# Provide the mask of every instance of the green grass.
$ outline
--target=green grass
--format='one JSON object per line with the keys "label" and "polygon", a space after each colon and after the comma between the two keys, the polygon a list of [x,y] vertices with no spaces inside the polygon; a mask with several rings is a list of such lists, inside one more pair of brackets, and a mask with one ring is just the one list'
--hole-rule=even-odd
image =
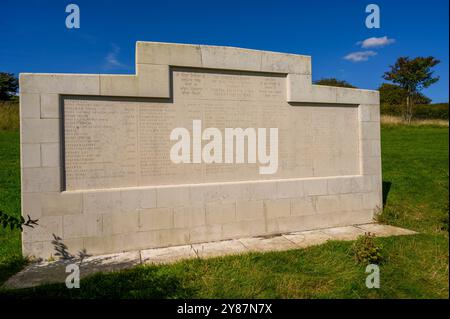
{"label": "green grass", "polygon": [[[0,211],[16,216],[20,216],[20,164],[19,133],[16,131],[0,131],[0,161],[1,165],[0,172]],[[16,272],[21,269],[25,262],[22,257],[21,251],[20,232],[16,230],[15,231],[5,230],[0,227],[0,283]]]}
{"label": "green grass", "polygon": [[[48,285],[30,289],[0,292],[2,297],[121,298],[448,298],[448,259],[449,255],[448,232],[443,229],[444,208],[448,202],[448,128],[425,126],[409,127],[396,125],[382,127],[383,181],[391,183],[386,206],[380,218],[384,222],[420,231],[419,235],[375,239],[377,243],[383,246],[384,261],[381,266],[381,289],[369,289],[365,287],[365,266],[355,263],[351,242],[329,242],[320,246],[283,252],[258,253],[209,259],[190,260],[162,266],[142,266],[115,273],[93,275],[81,281],[81,289],[68,289],[62,284]],[[20,205],[19,196],[18,132],[0,132],[0,154],[2,162],[0,177],[0,209],[10,213],[18,214]],[[20,268],[23,262],[20,256],[19,233],[0,230],[0,282]]]}
{"label": "green grass", "polygon": [[449,136],[447,128],[443,128],[426,126],[422,127],[418,126],[409,127],[405,126],[385,126],[382,130],[382,149],[383,181],[392,183],[382,220],[388,223],[427,233],[439,232],[441,225],[440,221],[444,215],[443,211],[448,201],[448,154]]}

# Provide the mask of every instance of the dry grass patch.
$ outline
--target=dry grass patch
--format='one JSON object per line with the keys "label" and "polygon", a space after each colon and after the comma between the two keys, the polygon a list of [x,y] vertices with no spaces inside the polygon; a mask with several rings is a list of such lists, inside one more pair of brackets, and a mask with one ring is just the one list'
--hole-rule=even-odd
{"label": "dry grass patch", "polygon": [[[449,127],[449,122],[448,120],[436,119],[416,119],[412,121],[411,125],[414,126],[422,126],[426,125],[444,127]],[[381,123],[385,125],[407,125],[406,121],[401,118],[401,117],[389,115],[381,115]]]}
{"label": "dry grass patch", "polygon": [[19,103],[15,102],[4,101],[0,101],[0,131],[11,131],[19,129]]}

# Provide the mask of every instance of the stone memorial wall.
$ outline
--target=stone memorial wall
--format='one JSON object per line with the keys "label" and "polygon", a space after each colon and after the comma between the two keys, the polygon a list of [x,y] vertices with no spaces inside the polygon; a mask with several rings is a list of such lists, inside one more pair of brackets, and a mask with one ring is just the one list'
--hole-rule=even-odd
{"label": "stone memorial wall", "polygon": [[91,255],[271,234],[369,222],[382,205],[379,110],[379,94],[374,91],[313,85],[311,81],[311,58],[306,56],[224,47],[138,42],[136,46],[136,75],[20,74],[21,127],[22,214],[39,220],[39,227],[23,230],[23,254],[46,258],[54,254],[52,243],[53,234],[60,237],[73,253],[84,248]]}

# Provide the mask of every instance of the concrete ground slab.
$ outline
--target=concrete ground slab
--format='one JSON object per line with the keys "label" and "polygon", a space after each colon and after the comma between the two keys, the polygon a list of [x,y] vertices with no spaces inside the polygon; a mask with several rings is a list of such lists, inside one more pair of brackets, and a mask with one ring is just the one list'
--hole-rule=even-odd
{"label": "concrete ground slab", "polygon": [[162,264],[166,263],[175,262],[183,259],[196,258],[197,256],[191,245],[185,245],[181,246],[177,246],[171,247],[150,249],[141,251],[141,262],[147,264]]}
{"label": "concrete ground slab", "polygon": [[203,243],[204,244],[197,244],[191,245],[199,257],[215,257],[219,256],[243,253],[247,251],[247,248],[238,240],[226,240],[226,241]]}
{"label": "concrete ground slab", "polygon": [[282,235],[286,238],[298,246],[302,248],[305,248],[311,246],[318,245],[322,244],[331,239],[333,239],[332,236],[328,235],[321,231],[306,231],[302,232],[299,232]]}
{"label": "concrete ground slab", "polygon": [[323,233],[332,237],[333,240],[353,240],[357,239],[358,236],[363,235],[364,235],[365,232],[363,230],[353,226],[345,226],[343,227],[338,227],[326,229],[322,230]]}
{"label": "concrete ground slab", "polygon": [[276,236],[272,237],[263,237],[243,238],[239,241],[250,251],[256,251],[260,252],[271,251],[278,251],[299,248],[294,243],[282,236]]}
{"label": "concrete ground slab", "polygon": [[361,229],[365,232],[369,232],[374,234],[375,236],[380,237],[396,236],[401,235],[408,235],[417,234],[417,232],[410,230],[389,225],[373,224],[374,223],[370,224],[358,225],[357,227]]}
{"label": "concrete ground slab", "polygon": [[381,237],[416,234],[416,232],[401,228],[373,223],[353,226],[331,228],[311,231],[295,232],[269,237],[259,237],[245,238],[200,244],[178,246],[163,248],[159,248],[90,257],[85,258],[81,264],[77,259],[35,263],[28,266],[5,282],[3,288],[11,289],[26,288],[51,283],[63,283],[68,275],[65,270],[67,265],[75,263],[80,265],[80,277],[82,278],[97,272],[109,272],[129,268],[139,264],[161,264],[175,262],[181,260],[200,257],[214,257],[253,251],[262,252],[303,248],[324,243],[328,240],[354,240],[359,236],[369,232]]}

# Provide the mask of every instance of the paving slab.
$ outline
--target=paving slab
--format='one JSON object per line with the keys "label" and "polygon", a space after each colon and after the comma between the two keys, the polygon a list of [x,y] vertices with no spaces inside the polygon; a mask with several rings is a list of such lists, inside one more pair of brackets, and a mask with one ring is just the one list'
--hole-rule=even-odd
{"label": "paving slab", "polygon": [[206,258],[210,257],[214,257],[226,255],[239,254],[249,250],[238,240],[226,240],[226,241],[203,243],[204,244],[197,244],[191,245],[199,257]]}
{"label": "paving slab", "polygon": [[413,231],[393,226],[372,223],[362,225],[339,227],[309,231],[295,232],[273,236],[256,237],[188,245],[152,249],[89,257],[85,258],[81,264],[77,259],[35,263],[28,266],[7,280],[3,287],[11,289],[26,288],[49,283],[63,283],[68,275],[65,270],[67,265],[75,263],[80,265],[80,278],[98,272],[110,272],[132,267],[141,263],[146,264],[164,264],[186,259],[202,257],[214,257],[253,251],[264,252],[303,248],[324,243],[328,240],[354,240],[368,231],[380,237],[417,234]]}
{"label": "paving slab", "polygon": [[266,252],[267,251],[279,251],[299,248],[292,242],[282,236],[276,236],[272,237],[263,237],[243,238],[238,240],[249,250],[252,251]]}
{"label": "paving slab", "polygon": [[171,247],[150,249],[141,251],[141,259],[142,263],[149,264],[162,264],[174,262],[184,259],[196,258],[197,256],[191,245],[185,245],[181,246],[177,246]]}
{"label": "paving slab", "polygon": [[333,240],[353,240],[357,239],[358,236],[363,235],[364,235],[365,232],[363,230],[353,226],[345,226],[343,227],[338,227],[326,229],[323,229],[322,232],[332,237]]}
{"label": "paving slab", "polygon": [[302,232],[296,232],[282,235],[287,239],[295,244],[301,248],[304,248],[316,245],[320,245],[333,238],[333,237],[321,231],[306,231]]}
{"label": "paving slab", "polygon": [[410,230],[393,226],[388,225],[384,225],[372,223],[373,224],[368,224],[358,225],[357,227],[361,229],[365,232],[369,232],[374,234],[375,236],[380,237],[396,236],[403,235],[410,235],[417,234],[417,232]]}

